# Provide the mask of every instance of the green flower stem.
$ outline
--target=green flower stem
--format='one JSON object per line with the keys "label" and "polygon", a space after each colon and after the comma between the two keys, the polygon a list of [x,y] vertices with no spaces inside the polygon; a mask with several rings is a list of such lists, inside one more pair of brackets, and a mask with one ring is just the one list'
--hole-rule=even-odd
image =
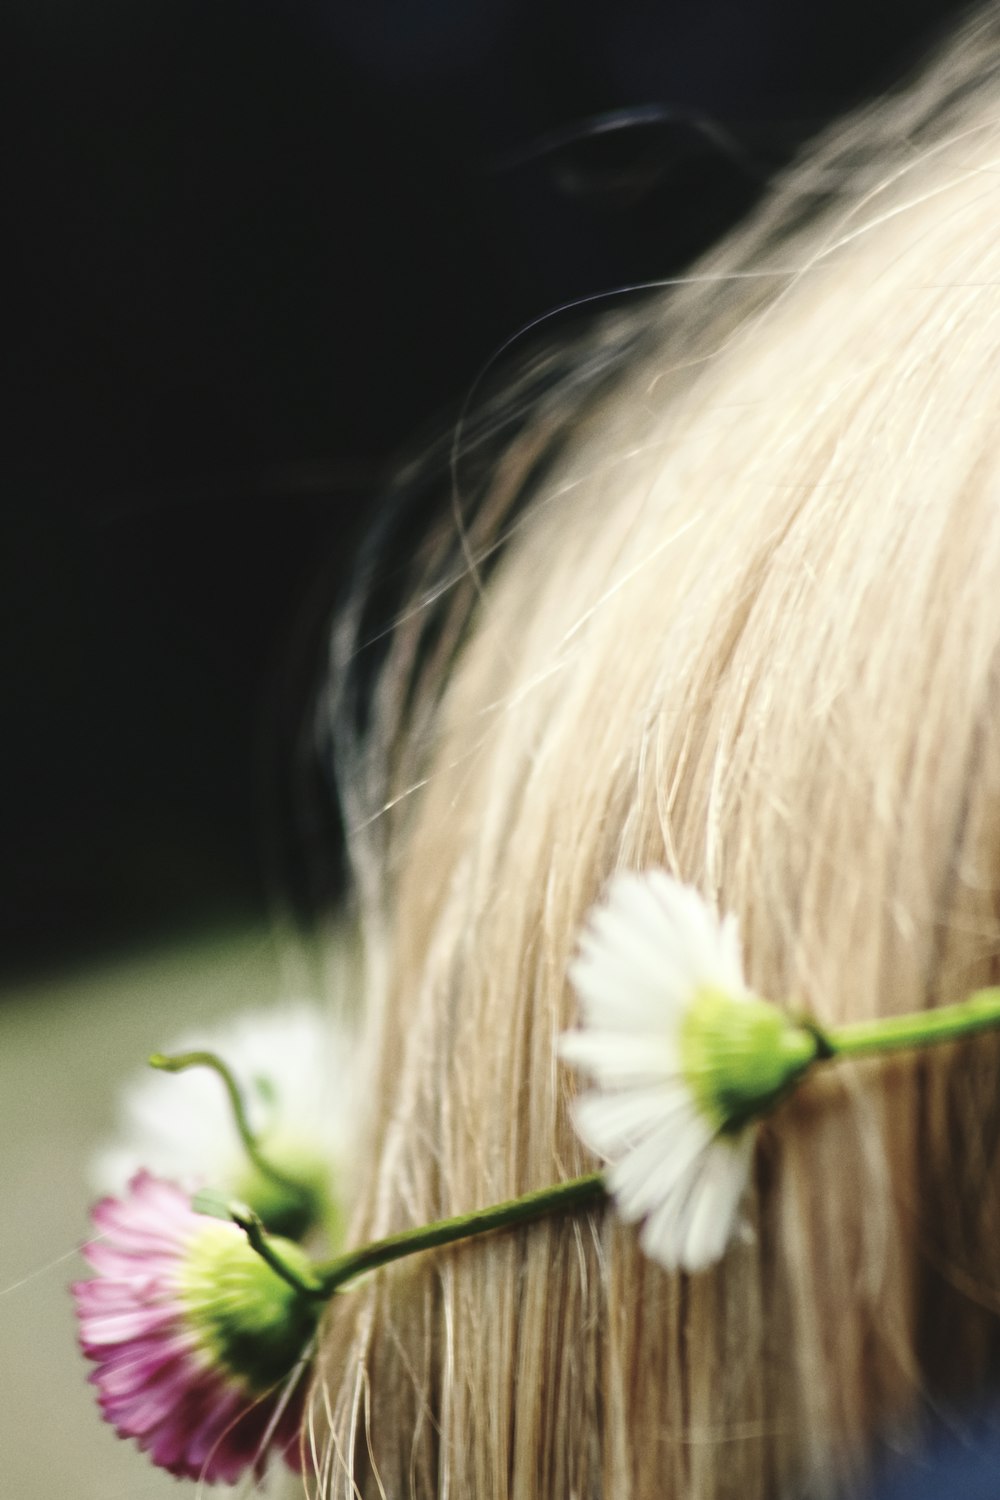
{"label": "green flower stem", "polygon": [[402,1231],[362,1247],[315,1268],[322,1289],[321,1295],[329,1296],[346,1282],[362,1274],[412,1254],[536,1219],[558,1211],[580,1206],[600,1199],[604,1192],[603,1173],[591,1173],[479,1210]]}
{"label": "green flower stem", "polygon": [[324,1286],[313,1280],[307,1281],[286,1262],[267,1234],[259,1217],[251,1210],[240,1205],[232,1204],[229,1211],[230,1219],[245,1233],[249,1245],[275,1273],[304,1297],[312,1299],[325,1298],[327,1294]]}
{"label": "green flower stem", "polygon": [[[250,1245],[277,1274],[306,1299],[325,1299],[354,1278],[404,1257],[600,1200],[605,1192],[603,1173],[590,1173],[480,1210],[404,1230],[314,1267],[312,1278],[306,1279],[282,1258],[256,1214],[238,1204],[219,1205],[246,1235]],[[806,1017],[799,1024],[815,1038],[815,1063],[877,1054],[959,1040],[985,1030],[1000,1028],[1000,988],[980,990],[957,1004],[929,1011],[850,1024],[827,1031]],[[210,1052],[194,1052],[175,1057],[153,1056],[151,1065],[175,1072],[194,1066],[208,1066],[218,1073],[227,1089],[235,1120],[247,1152],[258,1169],[288,1188],[305,1190],[272,1167],[261,1155],[248,1123],[240,1090],[226,1066]]]}
{"label": "green flower stem", "polygon": [[962,1002],[929,1011],[855,1023],[820,1032],[819,1036],[829,1050],[826,1054],[830,1059],[871,1055],[959,1040],[985,1030],[1000,1028],[1000,987],[975,992]]}
{"label": "green flower stem", "polygon": [[231,1071],[221,1058],[209,1051],[193,1051],[170,1056],[157,1053],[148,1058],[149,1065],[159,1070],[171,1073],[178,1073],[194,1067],[204,1067],[216,1072],[226,1089],[235,1125],[244,1148],[251,1162],[263,1175],[308,1205],[312,1205],[312,1195],[308,1187],[277,1169],[260,1151],[256,1137],[250,1126],[241,1089]]}

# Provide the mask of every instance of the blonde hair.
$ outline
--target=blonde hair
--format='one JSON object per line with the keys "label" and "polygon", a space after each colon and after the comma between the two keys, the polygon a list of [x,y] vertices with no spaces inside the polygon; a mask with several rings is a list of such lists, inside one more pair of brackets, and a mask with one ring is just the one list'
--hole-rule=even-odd
{"label": "blonde hair", "polygon": [[[993,22],[981,24],[889,112],[870,112],[824,144],[785,192],[678,294],[643,311],[647,345],[582,420],[481,591],[439,702],[389,764],[378,880],[365,885],[374,934],[370,1004],[371,1157],[354,1233],[359,1239],[494,1201],[592,1167],[568,1121],[573,1084],[553,1045],[575,1014],[565,975],[582,918],[613,870],[665,865],[739,918],[753,988],[832,1021],[937,1005],[997,979],[1000,935],[1000,98],[994,78],[972,86],[969,61],[997,51]],[[327,1322],[310,1429],[321,1495],[510,1500],[748,1500],[854,1491],[883,1443],[910,1436],[932,1404],[976,1391],[994,1374],[1000,1346],[1000,1049],[988,1038],[925,1059],[844,1067],[779,1111],[765,1134],[747,1207],[751,1231],[713,1272],[688,1278],[654,1268],[610,1211],[569,1215],[396,1266],[337,1301]],[[784,232],[806,178],[836,192],[814,223]],[[862,140],[879,173],[849,197]],[[375,722],[373,755],[385,756],[386,715]]]}

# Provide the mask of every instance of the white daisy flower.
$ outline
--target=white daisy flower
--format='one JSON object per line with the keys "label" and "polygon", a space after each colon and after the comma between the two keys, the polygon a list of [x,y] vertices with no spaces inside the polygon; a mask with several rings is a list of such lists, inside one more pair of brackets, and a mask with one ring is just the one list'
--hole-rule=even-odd
{"label": "white daisy flower", "polygon": [[273,1232],[299,1238],[321,1223],[333,1238],[339,1238],[343,1185],[351,1163],[350,1146],[354,1113],[349,1071],[350,1039],[317,1007],[304,1001],[245,1015],[221,1029],[186,1034],[165,1050],[169,1055],[199,1050],[215,1053],[230,1070],[243,1093],[248,1119],[261,1153],[268,1163],[307,1189],[306,1200],[260,1172],[250,1161],[237,1132],[222,1080],[202,1066],[175,1074],[148,1070],[136,1075],[122,1091],[117,1136],[94,1155],[91,1165],[92,1186],[100,1193],[121,1195],[137,1172],[143,1169],[192,1193],[209,1186],[250,1205]]}
{"label": "white daisy flower", "polygon": [[582,1028],[562,1035],[558,1048],[563,1058],[589,1075],[597,1087],[574,1101],[574,1123],[585,1145],[609,1162],[605,1183],[625,1221],[645,1220],[640,1243],[647,1254],[666,1268],[695,1272],[721,1258],[736,1229],[740,1204],[751,1172],[758,1119],[791,1088],[816,1059],[820,1046],[817,1036],[750,992],[745,982],[735,918],[720,919],[697,892],[659,870],[615,877],[602,902],[592,910],[569,973],[580,1002]]}

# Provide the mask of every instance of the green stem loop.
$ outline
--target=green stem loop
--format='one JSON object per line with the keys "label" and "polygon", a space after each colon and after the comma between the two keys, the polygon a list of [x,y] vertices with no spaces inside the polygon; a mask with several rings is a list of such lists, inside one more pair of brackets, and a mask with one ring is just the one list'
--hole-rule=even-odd
{"label": "green stem loop", "polygon": [[251,1129],[242,1092],[233,1074],[223,1060],[212,1052],[199,1050],[177,1055],[152,1054],[148,1060],[150,1066],[164,1072],[177,1073],[196,1067],[203,1067],[214,1071],[221,1080],[226,1090],[235,1126],[248,1157],[261,1174],[298,1199],[307,1207],[312,1208],[312,1192],[307,1186],[286,1174],[269,1162],[260,1150],[255,1133]]}

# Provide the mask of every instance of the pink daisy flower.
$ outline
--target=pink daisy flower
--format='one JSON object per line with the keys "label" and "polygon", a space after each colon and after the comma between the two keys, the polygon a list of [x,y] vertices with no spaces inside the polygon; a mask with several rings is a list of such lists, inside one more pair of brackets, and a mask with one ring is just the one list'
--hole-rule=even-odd
{"label": "pink daisy flower", "polygon": [[[320,1312],[317,1303],[300,1295],[260,1259],[237,1226],[194,1213],[186,1194],[176,1186],[139,1171],[123,1199],[104,1198],[92,1212],[93,1224],[102,1234],[82,1252],[98,1276],[73,1285],[83,1353],[97,1365],[91,1375],[103,1414],[121,1436],[134,1438],[157,1465],[178,1476],[233,1483],[249,1469],[261,1475],[271,1454],[280,1453],[292,1468],[301,1468],[300,1431],[307,1373],[305,1356]],[[305,1272],[309,1263],[297,1246],[277,1241],[286,1261]]]}

